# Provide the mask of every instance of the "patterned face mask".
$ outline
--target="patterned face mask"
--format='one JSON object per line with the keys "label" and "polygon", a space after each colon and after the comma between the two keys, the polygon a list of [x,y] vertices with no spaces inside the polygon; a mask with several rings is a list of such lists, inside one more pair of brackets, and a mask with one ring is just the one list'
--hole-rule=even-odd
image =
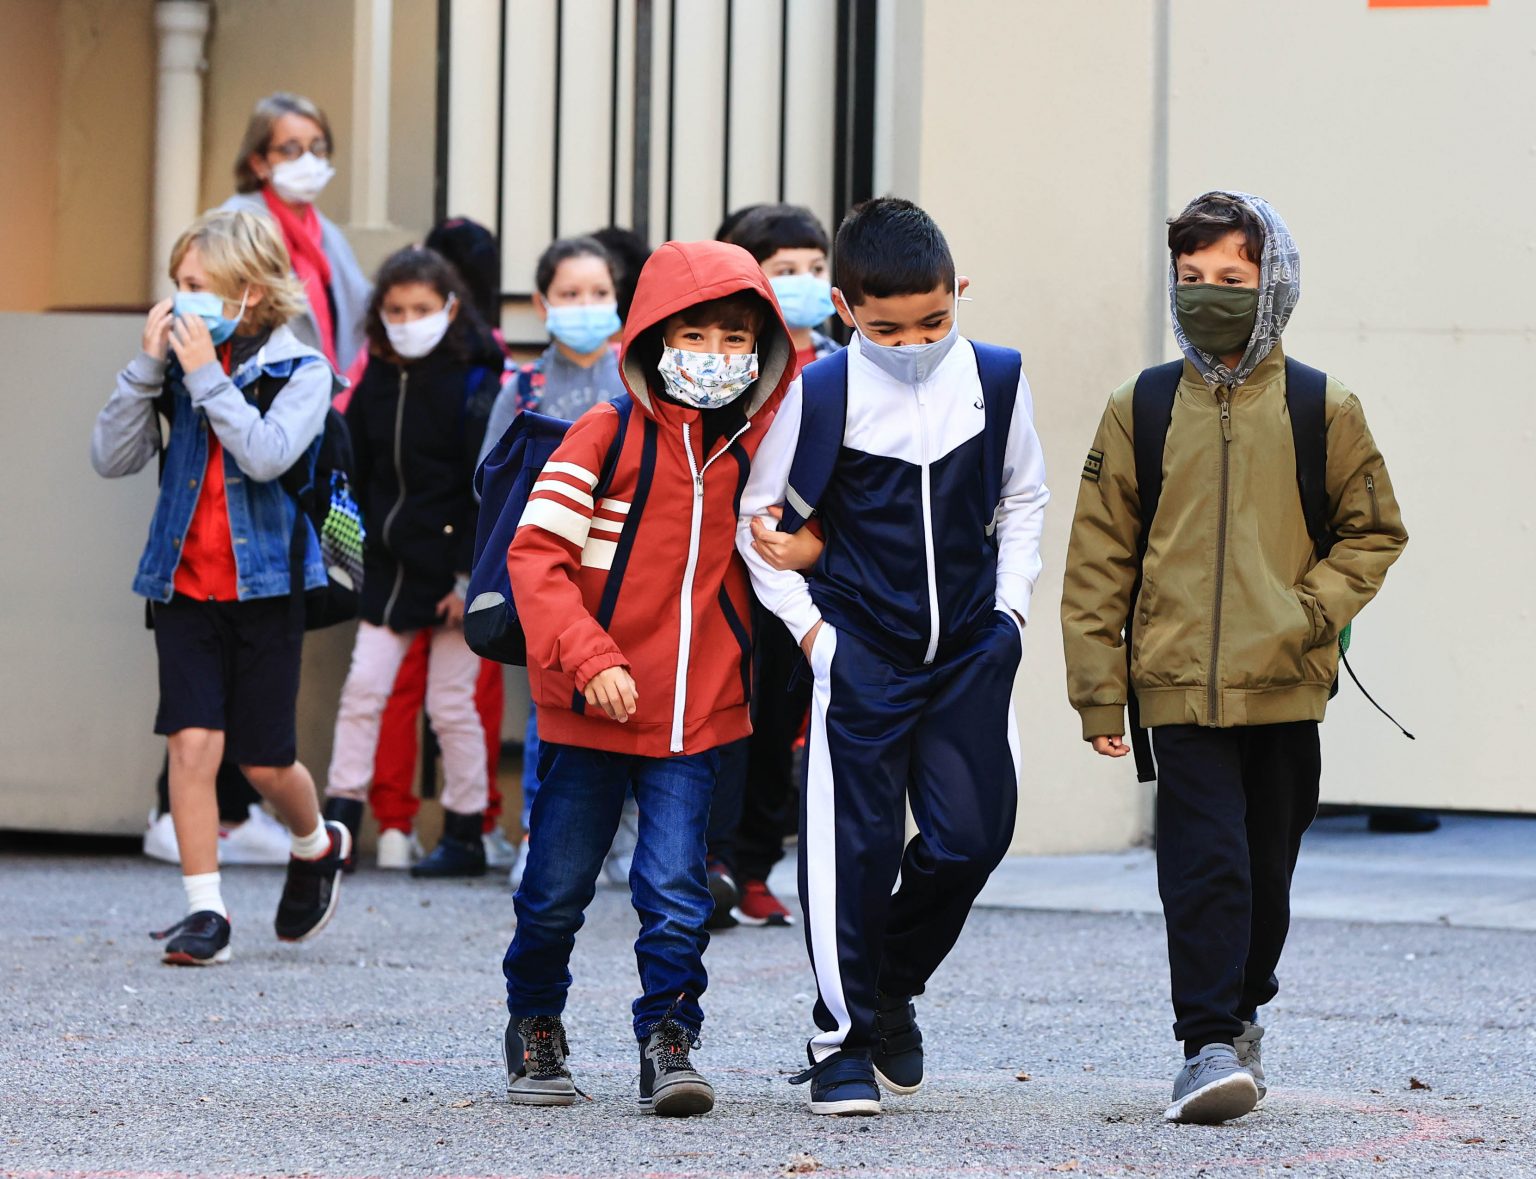
{"label": "patterned face mask", "polygon": [[670,396],[685,404],[701,410],[719,408],[735,401],[757,380],[759,373],[757,352],[738,355],[695,352],[665,346],[658,368]]}

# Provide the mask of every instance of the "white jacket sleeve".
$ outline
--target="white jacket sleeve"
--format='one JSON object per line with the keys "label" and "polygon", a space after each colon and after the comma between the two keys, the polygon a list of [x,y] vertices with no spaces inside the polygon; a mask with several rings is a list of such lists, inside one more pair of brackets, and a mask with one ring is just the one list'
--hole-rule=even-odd
{"label": "white jacket sleeve", "polygon": [[1045,507],[1051,495],[1045,483],[1045,467],[1043,451],[1033,423],[1033,402],[1027,380],[1021,372],[1015,407],[1006,445],[1001,496],[997,509],[996,533],[999,549],[997,584],[997,605],[1012,612],[1027,622],[1031,597],[1042,566],[1040,551]]}
{"label": "white jacket sleeve", "polygon": [[264,416],[215,362],[203,366],[186,376],[186,385],[195,406],[203,410],[220,443],[248,477],[260,483],[277,479],[297,461],[323,429],[332,389],[333,373],[329,364],[320,360],[298,365]]}
{"label": "white jacket sleeve", "polygon": [[741,499],[736,543],[749,571],[755,592],[761,603],[781,619],[798,643],[821,619],[820,611],[812,600],[804,577],[799,572],[774,570],[752,547],[751,520],[760,516],[771,526],[767,508],[783,504],[798,440],[802,411],[801,381],[795,379],[754,458]]}

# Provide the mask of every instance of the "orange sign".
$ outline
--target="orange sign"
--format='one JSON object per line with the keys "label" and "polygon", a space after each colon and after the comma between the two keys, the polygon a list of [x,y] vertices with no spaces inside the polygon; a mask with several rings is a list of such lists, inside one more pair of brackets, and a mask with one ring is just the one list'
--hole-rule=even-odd
{"label": "orange sign", "polygon": [[1373,8],[1422,8],[1445,7],[1485,7],[1490,5],[1490,0],[1369,0],[1368,7]]}

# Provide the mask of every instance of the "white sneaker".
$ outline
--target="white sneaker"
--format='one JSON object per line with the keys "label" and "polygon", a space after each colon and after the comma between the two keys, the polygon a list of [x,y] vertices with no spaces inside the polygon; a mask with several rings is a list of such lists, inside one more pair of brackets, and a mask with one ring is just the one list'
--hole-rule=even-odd
{"label": "white sneaker", "polygon": [[511,842],[501,828],[497,826],[483,836],[487,868],[511,868],[516,862],[519,856],[519,847]]}
{"label": "white sneaker", "polygon": [[376,862],[378,868],[386,870],[408,870],[422,854],[422,848],[414,833],[407,833],[392,828],[380,832],[376,847]]}
{"label": "white sneaker", "polygon": [[509,871],[509,887],[515,893],[519,887],[525,871],[528,859],[529,843],[528,836],[524,835],[518,847],[516,858]]}
{"label": "white sneaker", "polygon": [[287,866],[291,851],[291,837],[287,828],[258,805],[250,804],[249,817],[244,823],[220,831],[218,856],[220,865],[268,865]]}
{"label": "white sneaker", "polygon": [[149,814],[148,826],[143,837],[143,854],[147,857],[174,864],[180,864],[179,847],[171,814],[168,811],[157,816],[153,809]]}

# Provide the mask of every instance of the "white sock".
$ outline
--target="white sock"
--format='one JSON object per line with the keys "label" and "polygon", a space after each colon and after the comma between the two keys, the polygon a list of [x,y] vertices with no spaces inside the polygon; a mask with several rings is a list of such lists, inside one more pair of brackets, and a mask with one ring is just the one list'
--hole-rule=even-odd
{"label": "white sock", "polygon": [[221,896],[221,874],[217,871],[210,873],[182,876],[188,903],[188,915],[203,911],[212,911],[228,919],[228,913]]}
{"label": "white sock", "polygon": [[291,854],[296,858],[306,860],[319,860],[329,852],[331,845],[331,836],[323,820],[310,835],[301,837],[296,834],[291,835]]}

